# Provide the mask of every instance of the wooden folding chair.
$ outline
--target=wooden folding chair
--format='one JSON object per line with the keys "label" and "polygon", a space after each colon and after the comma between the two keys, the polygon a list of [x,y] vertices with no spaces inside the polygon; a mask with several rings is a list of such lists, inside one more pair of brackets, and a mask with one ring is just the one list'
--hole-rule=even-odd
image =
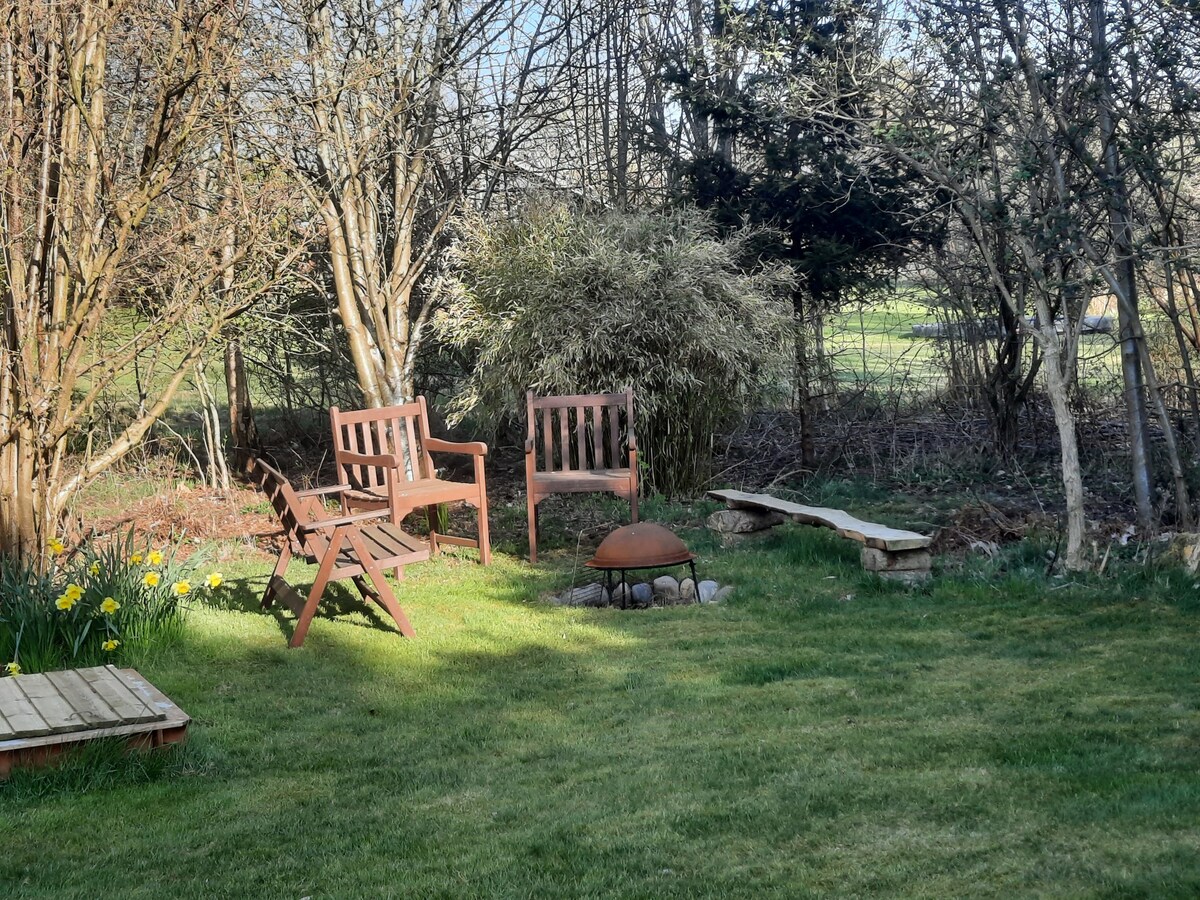
{"label": "wooden folding chair", "polygon": [[[329,516],[320,498],[345,492],[350,486],[344,484],[297,492],[279,471],[261,459],[254,460],[259,485],[266,492],[284,530],[286,541],[261,602],[264,610],[279,598],[299,616],[289,647],[301,647],[325,588],[331,582],[351,577],[363,597],[377,603],[392,617],[404,637],[415,637],[415,633],[383,574],[383,570],[429,559],[430,547],[388,520],[391,511],[386,508],[347,515]],[[284,579],[289,563],[295,555],[318,565],[318,574],[305,601]],[[393,467],[398,464],[394,456],[360,456],[353,461],[360,465]]]}

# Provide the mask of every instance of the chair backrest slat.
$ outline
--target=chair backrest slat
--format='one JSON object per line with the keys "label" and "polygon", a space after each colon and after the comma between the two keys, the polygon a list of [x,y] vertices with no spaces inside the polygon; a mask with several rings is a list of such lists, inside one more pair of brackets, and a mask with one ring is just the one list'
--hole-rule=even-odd
{"label": "chair backrest slat", "polygon": [[[412,415],[403,419],[405,437],[407,441],[406,452],[401,453],[398,447],[395,452],[407,463],[406,479],[418,480],[424,477],[428,477],[432,474],[427,472],[421,456],[423,449],[418,443]],[[397,429],[394,433],[394,437],[398,437],[400,433]]]}
{"label": "chair backrest slat", "polygon": [[287,478],[278,470],[260,458],[256,458],[254,470],[257,474],[257,483],[267,496],[284,531],[286,537],[294,552],[300,555],[310,556],[320,554],[323,538],[317,533],[303,533],[299,527],[314,520],[314,508],[318,501],[299,497]]}
{"label": "chair backrest slat", "polygon": [[577,469],[582,470],[588,469],[586,450],[586,423],[583,405],[575,405],[574,410],[574,427],[576,439],[577,461]]}
{"label": "chair backrest slat", "polygon": [[569,417],[569,407],[564,407],[557,410],[559,425],[559,437],[560,469],[568,472],[571,468],[570,462]]}
{"label": "chair backrest slat", "polygon": [[542,409],[543,466],[544,471],[553,471],[553,441],[551,425],[552,423],[552,410],[548,407]]}
{"label": "chair backrest slat", "polygon": [[620,456],[619,443],[620,439],[619,414],[619,407],[615,405],[606,407],[608,415],[609,423],[608,431],[609,437],[609,447],[612,461],[610,467],[614,468],[618,467],[618,463]]}
{"label": "chair backrest slat", "polygon": [[604,407],[594,403],[591,407],[591,424],[593,459],[591,468],[600,469],[604,468],[603,434],[602,411]]}

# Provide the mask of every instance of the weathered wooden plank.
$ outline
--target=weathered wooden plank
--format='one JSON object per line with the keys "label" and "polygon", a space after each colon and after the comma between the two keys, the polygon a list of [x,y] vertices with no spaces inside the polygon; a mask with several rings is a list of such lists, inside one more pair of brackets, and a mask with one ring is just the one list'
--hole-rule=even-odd
{"label": "weathered wooden plank", "polygon": [[75,670],[66,670],[46,673],[47,678],[88,727],[104,727],[121,724],[121,718],[110,705],[105,702]]}
{"label": "weathered wooden plank", "polygon": [[830,528],[842,536],[859,541],[867,546],[890,551],[917,549],[930,546],[933,538],[915,532],[891,528],[880,524],[865,522],[841,510],[806,506],[777,498],[770,495],[731,490],[708,491],[708,496],[725,501],[731,508],[751,508],[777,511],[801,523]]}
{"label": "weathered wooden plank", "polygon": [[87,726],[82,718],[61,695],[55,686],[43,675],[26,675],[17,679],[17,686],[34,706],[49,727],[52,733],[74,731]]}
{"label": "weathered wooden plank", "polygon": [[626,394],[590,394],[588,395],[565,395],[538,397],[534,397],[532,403],[534,409],[557,408],[600,403],[607,404],[624,401]]}
{"label": "weathered wooden plank", "polygon": [[535,473],[534,486],[546,492],[559,492],[613,490],[629,486],[630,480],[630,470],[604,469],[574,472]]}
{"label": "weathered wooden plank", "polygon": [[[130,746],[150,748],[186,740],[190,717],[133,669],[119,670],[109,667],[77,670],[81,673],[101,674],[136,699],[140,707],[153,713],[153,721],[96,728],[87,728],[65,732],[21,736],[13,739],[0,739],[0,779],[6,778],[14,766],[42,764],[53,759],[64,750],[98,738],[122,737],[128,739]],[[21,676],[21,679],[6,679],[12,681],[36,678],[48,686],[52,686],[49,680],[39,676]],[[12,687],[3,689],[7,694],[12,692]]]}
{"label": "weathered wooden plank", "polygon": [[132,691],[119,674],[119,670],[111,666],[79,669],[80,676],[121,716],[124,723],[138,723],[157,720],[162,716],[146,704],[141,697]]}
{"label": "weathered wooden plank", "polygon": [[34,736],[49,734],[52,730],[34,706],[16,684],[21,679],[33,676],[21,676],[0,679],[0,707],[8,724],[8,731],[0,735],[0,739]]}

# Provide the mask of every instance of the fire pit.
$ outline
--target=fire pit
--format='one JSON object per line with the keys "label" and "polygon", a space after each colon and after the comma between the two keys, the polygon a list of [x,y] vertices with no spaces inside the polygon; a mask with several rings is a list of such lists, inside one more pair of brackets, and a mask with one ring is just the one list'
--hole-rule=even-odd
{"label": "fire pit", "polygon": [[626,576],[627,571],[672,567],[685,564],[689,566],[693,583],[696,583],[695,558],[680,538],[663,526],[651,523],[636,523],[616,529],[602,541],[595,555],[585,566],[605,572],[605,587],[611,597],[613,592],[612,577],[614,572],[620,572],[622,608],[626,608],[630,596]]}

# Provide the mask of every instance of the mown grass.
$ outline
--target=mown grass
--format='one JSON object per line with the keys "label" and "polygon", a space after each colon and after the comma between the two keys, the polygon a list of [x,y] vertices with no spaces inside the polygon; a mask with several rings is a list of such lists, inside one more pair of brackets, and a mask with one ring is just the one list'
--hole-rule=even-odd
{"label": "mown grass", "polygon": [[1195,641],[1200,591],[1178,573],[1140,568],[1114,579],[1048,580],[1034,551],[943,573],[929,589],[910,591],[875,581],[859,571],[854,546],[825,532],[788,526],[728,550],[700,531],[686,534],[707,574],[739,587],[729,604],[631,612],[558,608],[538,598],[563,579],[568,557],[537,571],[505,553],[484,570],[466,554],[411,568],[399,593],[420,637],[408,642],[341,590],[298,652],[285,649],[291,614],[256,609],[270,559],[230,547],[222,605],[195,609],[181,645],[141,663],[143,672],[195,717],[192,740],[183,752],[150,765],[99,754],[101,764],[17,776],[0,790],[0,893],[14,897],[480,896],[783,897],[854,895],[920,896],[1195,896],[1200,890],[1200,705]]}

